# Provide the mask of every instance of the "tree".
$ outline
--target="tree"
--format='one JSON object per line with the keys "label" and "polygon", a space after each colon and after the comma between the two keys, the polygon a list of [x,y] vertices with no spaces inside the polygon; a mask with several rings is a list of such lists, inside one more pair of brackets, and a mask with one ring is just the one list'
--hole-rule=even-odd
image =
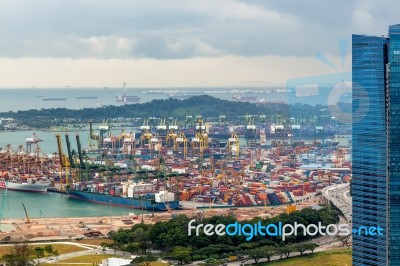
{"label": "tree", "polygon": [[127,244],[124,250],[127,252],[131,253],[132,254],[139,251],[140,247],[139,243],[135,242]]}
{"label": "tree", "polygon": [[48,253],[49,254],[53,254],[53,246],[51,245],[47,245],[44,247],[44,251]]}
{"label": "tree", "polygon": [[295,251],[295,249],[293,245],[288,245],[280,247],[278,249],[281,259],[283,256],[283,255],[287,258],[289,257],[291,252]]}
{"label": "tree", "polygon": [[176,246],[172,251],[167,257],[175,260],[179,260],[180,264],[181,265],[182,265],[184,260],[191,256],[192,250],[190,247],[186,247]]}
{"label": "tree", "polygon": [[264,253],[264,257],[267,258],[268,262],[269,262],[272,257],[276,255],[277,255],[278,252],[276,247],[268,246],[264,247],[262,249]]}
{"label": "tree", "polygon": [[151,262],[159,260],[158,259],[158,257],[157,257],[152,254],[145,254],[147,255],[137,257],[131,261],[131,264],[141,266],[150,266],[151,264]]}
{"label": "tree", "polygon": [[53,253],[53,257],[54,255],[57,259],[60,254],[58,250],[53,250],[52,255]]}
{"label": "tree", "polygon": [[38,260],[38,264],[40,264],[40,259],[44,257],[45,252],[44,248],[40,247],[35,247],[33,253],[34,251],[34,253]]}
{"label": "tree", "polygon": [[319,245],[315,243],[309,243],[305,244],[307,248],[307,250],[310,250],[313,255],[314,250],[318,247],[319,247]]}
{"label": "tree", "polygon": [[258,263],[259,260],[263,258],[265,258],[265,256],[264,249],[262,248],[255,248],[257,249],[253,249],[247,252],[248,255],[250,259],[254,259],[255,263]]}
{"label": "tree", "polygon": [[25,244],[16,244],[10,249],[8,253],[2,256],[3,263],[4,261],[7,266],[21,266],[19,265],[29,266],[34,265],[33,261],[31,258],[32,252],[33,254],[32,250],[29,245],[24,243]]}
{"label": "tree", "polygon": [[205,247],[197,250],[195,253],[198,255],[204,256],[203,255],[207,256],[208,259],[212,254],[217,254],[218,252],[218,251],[215,247],[211,246],[207,247]]}
{"label": "tree", "polygon": [[105,242],[103,242],[99,245],[101,245],[104,255],[105,254],[106,248],[109,247],[109,244]]}
{"label": "tree", "polygon": [[137,228],[133,233],[133,237],[136,243],[137,242],[138,242],[140,247],[143,251],[144,254],[146,254],[146,250],[149,246],[149,233],[142,228]]}
{"label": "tree", "polygon": [[294,250],[300,253],[301,257],[305,251],[309,249],[308,248],[305,244],[298,244],[294,246]]}

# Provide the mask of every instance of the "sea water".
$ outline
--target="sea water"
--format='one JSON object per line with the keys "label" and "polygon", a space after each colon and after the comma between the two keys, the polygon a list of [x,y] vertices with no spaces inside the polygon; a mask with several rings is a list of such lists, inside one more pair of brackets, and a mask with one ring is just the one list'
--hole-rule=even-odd
{"label": "sea water", "polygon": [[30,218],[63,217],[86,217],[127,215],[130,213],[135,213],[139,214],[144,213],[152,213],[149,211],[107,205],[97,204],[80,200],[69,198],[68,195],[56,193],[35,193],[7,190],[5,194],[5,190],[0,189],[0,219],[13,218],[24,218],[25,214],[24,209],[22,204],[24,204]]}

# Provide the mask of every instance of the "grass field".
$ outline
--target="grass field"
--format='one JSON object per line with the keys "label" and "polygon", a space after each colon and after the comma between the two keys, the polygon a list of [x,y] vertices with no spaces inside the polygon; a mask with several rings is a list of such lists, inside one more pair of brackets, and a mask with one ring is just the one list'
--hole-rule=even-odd
{"label": "grass field", "polygon": [[[117,257],[113,255],[86,255],[84,256],[83,256],[67,259],[60,261],[60,263],[56,264],[44,264],[42,265],[53,266],[67,266],[69,265],[74,266],[78,266],[91,265],[94,263],[101,263],[103,259],[111,258],[112,257]],[[152,261],[151,266],[166,266],[167,264],[160,262],[153,262]],[[67,263],[72,263],[70,264]]]}
{"label": "grass field", "polygon": [[352,265],[352,256],[351,249],[338,249],[340,250],[335,250],[323,252],[319,252],[312,255],[305,255],[301,257],[284,259],[276,262],[264,263],[257,265],[280,266],[287,266],[291,265],[302,266],[348,266]]}
{"label": "grass field", "polygon": [[[31,245],[32,248],[39,247],[44,247],[47,245],[51,245],[53,246],[53,250],[56,250],[61,254],[69,253],[78,251],[87,250],[84,248],[78,247],[78,246],[62,244],[54,244],[48,243],[50,244],[42,245]],[[0,256],[7,254],[12,246],[0,246]]]}

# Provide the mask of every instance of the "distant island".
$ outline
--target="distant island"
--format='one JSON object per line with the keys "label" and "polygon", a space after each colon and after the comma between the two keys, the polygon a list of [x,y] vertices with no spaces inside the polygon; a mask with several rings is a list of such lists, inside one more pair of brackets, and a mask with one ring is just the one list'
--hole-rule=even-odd
{"label": "distant island", "polygon": [[245,102],[240,102],[224,100],[206,95],[201,95],[182,100],[170,98],[171,99],[154,100],[150,102],[138,104],[129,104],[122,106],[105,106],[97,108],[84,108],[79,110],[75,110],[63,108],[41,109],[40,110],[34,109],[23,111],[11,112],[4,112],[0,113],[0,117],[7,117],[15,119],[17,122],[33,128],[48,128],[52,126],[62,125],[65,121],[74,122],[86,122],[90,120],[94,122],[102,122],[104,119],[162,117],[160,118],[173,117],[181,121],[185,120],[187,115],[195,116],[200,115],[204,117],[206,121],[218,121],[218,117],[223,114],[226,118],[226,121],[241,122],[245,121],[245,115],[251,115],[258,116],[263,115],[267,117],[267,120],[272,121],[272,116],[280,115],[284,119],[289,119],[293,117],[328,116],[329,112],[326,107],[320,105],[314,106],[303,104],[298,104],[290,105],[282,103],[268,103],[260,104]]}

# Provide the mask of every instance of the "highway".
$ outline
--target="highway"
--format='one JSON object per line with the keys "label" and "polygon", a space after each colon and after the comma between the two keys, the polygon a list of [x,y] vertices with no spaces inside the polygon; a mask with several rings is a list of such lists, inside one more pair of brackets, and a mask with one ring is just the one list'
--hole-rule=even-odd
{"label": "highway", "polygon": [[342,211],[342,212],[347,223],[351,223],[352,219],[352,199],[350,195],[350,186],[347,182],[346,184],[338,184],[324,188],[321,192],[323,197],[324,197],[335,206]]}

